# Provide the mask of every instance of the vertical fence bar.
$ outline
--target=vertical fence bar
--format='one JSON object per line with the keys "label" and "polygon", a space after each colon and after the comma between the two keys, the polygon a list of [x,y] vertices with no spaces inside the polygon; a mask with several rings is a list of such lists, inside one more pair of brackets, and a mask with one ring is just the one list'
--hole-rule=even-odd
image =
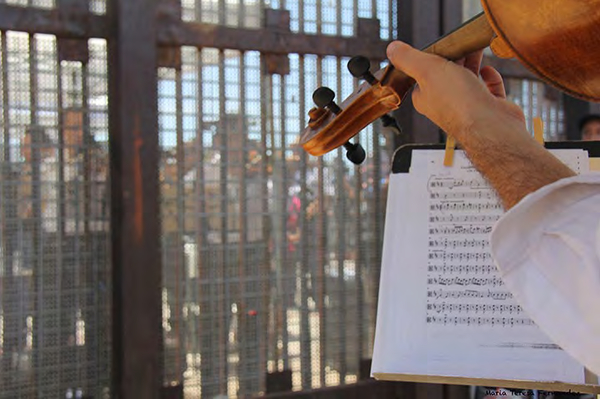
{"label": "vertical fence bar", "polygon": [[[314,272],[309,268],[310,260],[309,256],[310,246],[314,241],[313,235],[314,231],[309,232],[309,223],[314,225],[313,216],[308,214],[309,201],[307,179],[307,155],[306,151],[300,150],[300,177],[301,190],[300,188],[303,220],[301,234],[301,240],[299,244],[302,250],[300,270],[301,268],[301,294],[300,315],[301,329],[300,327],[301,379],[301,384],[303,389],[309,389],[311,386],[312,366],[311,357],[311,347],[310,312],[308,306],[309,288],[314,289],[312,282],[314,279]],[[299,59],[299,120],[303,121],[306,115],[305,104],[306,95],[305,90],[305,58],[301,55]],[[300,30],[303,31],[303,23],[301,21],[300,26]],[[303,21],[303,17],[299,20]],[[310,273],[310,281],[308,277]]]}
{"label": "vertical fence bar", "polygon": [[[326,317],[325,296],[327,292],[326,275],[325,270],[327,258],[326,214],[324,184],[324,157],[319,157],[317,162],[318,172],[318,213],[317,242],[317,280],[319,287],[317,297],[317,306],[319,317],[319,357],[320,385],[322,387],[326,386],[325,370],[326,338]],[[323,61],[322,57],[317,57],[317,87],[322,86]],[[317,29],[320,30],[320,22],[317,23]],[[317,0],[318,5],[322,0]],[[320,13],[317,19],[320,21]]]}
{"label": "vertical fence bar", "polygon": [[[265,244],[271,241],[271,225],[269,213],[269,204],[268,200],[269,184],[268,170],[270,159],[268,152],[268,98],[267,94],[269,86],[267,83],[265,56],[261,54],[260,59],[260,77],[259,88],[261,95],[261,103],[260,120],[261,125],[260,148],[263,159],[260,165],[260,179],[262,192],[266,194],[261,196],[262,232],[262,237]],[[274,309],[271,309],[272,285],[271,274],[265,276],[267,283],[267,291],[263,298],[262,307],[266,313],[268,309],[269,316],[262,316],[266,318],[263,324],[266,326],[263,337],[265,344],[261,355],[267,368],[266,372],[272,372],[276,370],[276,353],[274,343],[276,339],[275,326],[274,318],[276,318]],[[272,254],[268,245],[264,245],[263,257],[267,269],[271,269],[272,265]],[[261,16],[264,6],[261,0]],[[261,376],[263,383],[267,379]],[[269,366],[269,362],[275,366]]]}
{"label": "vertical fence bar", "polygon": [[[211,318],[214,314],[214,309],[211,300],[213,300],[211,288],[216,284],[210,284],[212,276],[213,260],[208,259],[211,252],[208,248],[207,234],[209,223],[207,212],[206,190],[207,178],[205,172],[205,158],[203,98],[203,73],[204,67],[202,50],[197,50],[197,119],[197,135],[195,150],[197,154],[198,164],[196,166],[198,173],[196,180],[197,228],[196,237],[197,245],[198,277],[198,296],[200,304],[199,328],[198,333],[200,335],[201,385],[202,394],[211,397],[218,393],[216,382],[218,371],[211,362],[202,361],[201,359],[210,359],[216,344],[213,340],[215,336],[213,332],[213,324]],[[202,8],[199,3],[197,9]]]}
{"label": "vertical fence bar", "polygon": [[[207,279],[204,248],[205,244],[206,220],[206,204],[204,164],[204,141],[203,104],[203,72],[202,49],[195,49],[196,85],[196,128],[194,146],[195,158],[198,164],[194,166],[196,171],[194,196],[195,228],[195,248],[197,267],[197,280],[194,288],[196,292],[195,298],[199,306],[199,314],[195,318],[194,331],[196,335],[196,353],[200,353],[200,359],[207,358],[210,345],[210,338],[208,334],[208,323],[204,320],[208,320],[209,308],[208,304],[209,299],[202,284]],[[200,373],[201,379],[200,391],[208,393],[207,383],[210,378],[208,374],[210,370],[205,361],[201,363]],[[201,3],[196,0],[196,21],[199,22],[201,17]],[[197,366],[197,356],[194,355],[194,366]]]}
{"label": "vertical fence bar", "polygon": [[218,10],[218,24],[221,25],[225,25],[226,21],[225,6],[225,0],[218,0],[218,6],[217,4]]}
{"label": "vertical fence bar", "polygon": [[[203,12],[202,7],[202,0],[195,0],[195,22],[199,22],[197,23],[203,22],[202,17]],[[198,51],[201,52],[200,48]]]}
{"label": "vertical fence bar", "polygon": [[1,282],[1,292],[2,306],[1,310],[3,335],[2,351],[4,354],[1,365],[2,375],[2,391],[9,392],[13,391],[12,377],[12,354],[17,352],[18,342],[17,330],[18,318],[13,315],[17,312],[7,311],[7,304],[14,303],[15,293],[17,289],[12,271],[13,255],[16,250],[16,241],[10,236],[17,232],[17,187],[12,185],[15,180],[16,172],[13,165],[10,148],[9,111],[10,104],[8,82],[8,57],[6,32],[0,32],[0,39],[1,53],[0,66],[2,70],[3,134],[3,154],[1,192],[2,223],[1,227],[2,241],[2,254],[5,267]]}
{"label": "vertical fence bar", "polygon": [[239,5],[237,14],[238,18],[237,22],[237,26],[241,28],[246,27],[245,24],[244,18],[246,15],[246,7],[245,0],[237,0],[239,1]]}
{"label": "vertical fence bar", "polygon": [[[347,228],[346,223],[347,217],[347,204],[349,193],[345,186],[346,176],[345,157],[341,146],[338,152],[337,177],[337,196],[340,200],[336,212],[338,216],[337,220],[339,236],[337,240],[338,242],[338,273],[340,306],[338,310],[340,318],[339,331],[339,340],[340,384],[345,383],[347,371],[347,332],[350,328],[346,325],[347,307],[346,272],[345,265],[345,261],[347,257],[346,248],[346,236]],[[338,57],[336,61],[337,68],[337,85],[336,92],[342,95],[342,59]],[[341,30],[341,16],[338,20],[339,27]],[[346,195],[341,194],[346,192]]]}
{"label": "vertical fence bar", "polygon": [[173,272],[174,276],[175,314],[175,335],[177,338],[177,346],[175,352],[175,377],[182,381],[185,368],[185,338],[183,326],[183,302],[184,294],[185,286],[181,283],[187,280],[186,269],[186,258],[184,249],[185,221],[187,215],[185,202],[186,196],[184,184],[185,167],[186,163],[183,133],[183,110],[182,87],[182,76],[181,65],[175,69],[175,77],[176,145],[176,205],[177,218],[175,240],[174,247],[176,252],[174,262],[175,266]]}
{"label": "vertical fence bar", "polygon": [[388,35],[387,39],[391,41],[395,38],[394,31],[394,21],[397,17],[395,13],[394,14],[395,1],[393,0],[388,0],[388,5],[387,3],[388,9]]}
{"label": "vertical fence bar", "polygon": [[43,242],[41,238],[42,230],[42,220],[43,214],[41,209],[42,201],[42,193],[40,183],[41,173],[40,169],[41,157],[40,150],[42,142],[37,125],[37,111],[35,94],[36,90],[35,63],[35,43],[34,35],[29,35],[28,47],[29,61],[29,113],[29,130],[31,150],[31,195],[33,224],[32,229],[33,257],[34,269],[33,273],[34,285],[34,300],[33,335],[34,339],[33,350],[34,367],[33,373],[37,395],[41,395],[44,390],[42,386],[42,380],[39,375],[45,364],[45,354],[42,337],[44,336],[44,310],[46,303],[42,300],[44,292],[44,277],[42,249]]}
{"label": "vertical fence bar", "polygon": [[[279,266],[282,283],[282,290],[280,294],[283,311],[282,316],[283,366],[284,370],[290,369],[289,352],[289,347],[290,339],[288,331],[289,323],[288,312],[292,304],[289,298],[293,298],[294,288],[294,277],[289,276],[290,270],[295,270],[295,259],[289,251],[290,244],[287,232],[287,224],[288,212],[294,212],[294,205],[290,202],[291,210],[286,206],[290,195],[288,184],[288,168],[286,160],[286,152],[287,148],[286,131],[285,82],[287,78],[283,75],[279,75],[279,113],[280,121],[279,125],[281,141],[281,147],[279,151],[274,151],[274,154],[280,154],[281,170],[281,209],[282,241],[281,251],[282,255],[281,262]],[[275,150],[277,146],[273,143]],[[294,272],[291,276],[295,276]]]}
{"label": "vertical fence bar", "polygon": [[[304,22],[305,17],[304,16],[304,0],[298,0],[298,23],[299,33],[304,33],[305,29]],[[301,114],[301,121],[304,120],[305,116]],[[303,101],[303,97],[299,97],[302,99]]]}
{"label": "vertical fence bar", "polygon": [[[219,117],[217,133],[218,137],[220,156],[219,165],[220,205],[221,221],[220,232],[221,250],[219,253],[219,262],[217,266],[217,303],[221,304],[218,308],[219,350],[219,391],[222,395],[227,393],[227,379],[229,375],[228,368],[228,352],[227,348],[228,336],[227,325],[229,310],[228,302],[229,298],[227,278],[229,274],[229,257],[228,248],[229,246],[227,228],[228,228],[228,199],[227,190],[228,168],[229,158],[228,153],[229,135],[230,133],[227,118],[225,104],[225,56],[223,50],[219,50],[218,56],[219,72]],[[220,0],[218,5],[222,6],[224,1]]]}
{"label": "vertical fence bar", "polygon": [[239,111],[237,117],[237,131],[239,147],[236,148],[236,158],[240,163],[237,167],[239,197],[238,216],[239,223],[238,227],[239,231],[237,268],[238,290],[236,302],[238,302],[238,369],[237,373],[239,384],[238,394],[243,397],[252,393],[249,388],[253,386],[248,380],[250,378],[249,367],[251,356],[249,340],[251,336],[249,328],[251,324],[250,320],[251,316],[246,293],[246,271],[248,267],[248,258],[247,254],[249,247],[248,242],[247,185],[248,181],[246,163],[247,165],[248,138],[245,119],[246,115],[246,96],[245,61],[245,53],[241,52],[239,56]]}
{"label": "vertical fence bar", "polygon": [[98,352],[98,316],[99,312],[97,303],[95,286],[98,274],[93,248],[92,225],[95,232],[100,230],[93,224],[92,201],[100,201],[98,197],[93,195],[92,187],[95,183],[92,171],[92,162],[98,160],[92,157],[97,151],[93,136],[91,131],[89,101],[90,96],[89,81],[89,65],[86,61],[82,66],[82,113],[83,153],[84,205],[84,257],[89,266],[84,270],[84,283],[88,291],[84,293],[84,309],[81,314],[85,322],[84,334],[86,350],[85,355],[85,379],[90,385],[85,387],[85,392],[94,392],[96,387],[92,386],[91,382],[100,380],[97,366],[93,367],[90,363],[93,359],[99,359]]}
{"label": "vertical fence bar", "polygon": [[[65,218],[66,212],[65,189],[65,130],[70,130],[73,126],[66,125],[64,108],[66,104],[63,94],[63,72],[62,63],[59,54],[57,54],[57,81],[58,123],[57,147],[58,157],[58,195],[57,218],[57,241],[55,263],[58,276],[58,284],[56,296],[57,308],[60,309],[59,315],[60,335],[60,346],[64,345],[63,338],[63,333],[68,333],[69,326],[67,321],[68,317],[63,310],[62,297],[60,293],[63,286],[63,270],[64,258],[63,253],[65,234]],[[69,358],[68,350],[63,350],[60,354],[60,364],[68,364]],[[58,379],[62,386],[63,380],[63,366],[58,369]],[[73,79],[72,86],[72,90],[75,91],[75,79]],[[68,104],[74,108],[73,104]]]}
{"label": "vertical fence bar", "polygon": [[277,180],[276,175],[280,170],[277,159],[275,148],[274,102],[273,95],[273,75],[268,72],[265,63],[264,67],[265,79],[265,86],[264,97],[266,101],[266,111],[265,115],[267,122],[267,132],[265,148],[266,160],[268,167],[266,177],[271,183],[271,193],[274,197],[272,203],[273,210],[269,201],[268,205],[267,212],[276,214],[269,219],[270,226],[269,239],[273,239],[273,263],[274,273],[271,278],[274,285],[274,292],[272,292],[273,326],[273,338],[268,342],[272,342],[273,359],[275,360],[275,366],[273,371],[279,371],[284,368],[282,352],[279,349],[279,341],[282,340],[283,308],[281,304],[281,270],[280,265],[282,261],[281,246],[278,240],[283,240],[286,238],[281,236],[281,228],[278,229],[281,217],[277,214],[277,210],[280,206],[281,201],[277,202],[277,196],[282,194],[277,191],[282,189]]}
{"label": "vertical fence bar", "polygon": [[[354,228],[356,237],[355,276],[356,281],[357,315],[357,320],[359,324],[357,327],[356,352],[360,371],[360,363],[363,359],[365,342],[364,331],[365,327],[368,323],[364,314],[364,289],[363,285],[364,275],[364,261],[362,240],[363,232],[363,228],[361,209],[361,202],[362,198],[361,194],[363,190],[362,185],[362,171],[364,167],[364,163],[355,167],[354,185],[355,193],[355,199],[353,212],[354,222]],[[353,79],[353,91],[357,90],[359,86],[359,79]]]}
{"label": "vertical fence bar", "polygon": [[355,216],[356,240],[357,244],[356,251],[356,279],[357,285],[356,289],[357,301],[357,319],[359,324],[358,328],[357,349],[359,364],[366,357],[365,353],[366,339],[369,334],[365,335],[365,330],[368,325],[368,321],[365,317],[365,292],[364,288],[365,280],[365,259],[362,241],[364,225],[362,221],[361,198],[362,200],[361,192],[363,191],[362,182],[362,167],[356,167],[355,186],[356,193],[355,212]]}
{"label": "vertical fence bar", "polygon": [[317,35],[320,35],[322,32],[322,12],[323,14],[322,0],[316,0],[316,8],[317,12],[316,19],[316,25]]}
{"label": "vertical fence bar", "polygon": [[161,273],[158,167],[159,163],[157,122],[157,51],[155,45],[147,45],[156,41],[156,0],[110,0],[109,15],[112,30],[108,44],[109,68],[109,103],[112,251],[113,273],[113,342],[112,395],[123,398],[159,398],[159,391],[162,384]]}
{"label": "vertical fence bar", "polygon": [[[63,242],[71,242],[65,252],[74,251],[72,256],[67,255],[70,259],[65,266],[61,266],[62,270],[62,285],[69,287],[75,293],[67,297],[68,304],[65,314],[65,324],[67,328],[65,332],[72,334],[72,330],[76,331],[75,343],[70,349],[72,354],[71,363],[67,370],[71,378],[67,374],[65,380],[66,391],[76,393],[80,388],[71,388],[74,374],[77,381],[82,381],[81,376],[85,371],[81,364],[81,349],[77,336],[78,332],[77,327],[78,322],[81,318],[81,309],[82,305],[81,290],[76,287],[84,287],[85,275],[87,265],[83,253],[83,244],[86,236],[80,237],[84,232],[84,221],[82,209],[79,203],[84,197],[83,181],[85,176],[68,179],[73,191],[74,201],[70,204],[72,213],[73,237],[64,237]],[[87,152],[87,148],[81,148],[83,141],[83,106],[82,98],[80,94],[74,105],[80,113],[72,128],[81,133],[82,137],[78,138],[76,133],[71,149],[74,160],[69,160],[69,165],[64,166],[68,168],[73,168],[79,172],[83,172],[83,153]],[[77,68],[81,86],[77,88],[74,84],[74,92],[82,93],[84,77],[82,65],[80,63]]]}

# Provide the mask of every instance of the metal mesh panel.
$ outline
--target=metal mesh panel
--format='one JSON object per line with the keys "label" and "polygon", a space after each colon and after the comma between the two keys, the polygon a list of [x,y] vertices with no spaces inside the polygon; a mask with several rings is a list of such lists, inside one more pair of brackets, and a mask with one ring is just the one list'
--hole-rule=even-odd
{"label": "metal mesh panel", "polygon": [[182,19],[188,21],[192,21],[238,27],[255,28],[260,27],[262,17],[261,12],[263,8],[263,1],[259,0],[236,0],[232,1],[218,0],[206,0],[202,1],[196,0],[181,0],[182,12]]}
{"label": "metal mesh panel", "polygon": [[528,130],[533,133],[533,118],[540,117],[544,123],[544,139],[547,141],[556,141],[565,139],[565,129],[563,105],[563,97],[559,91],[547,85],[542,82],[524,79],[511,79],[509,78],[505,80],[508,99],[521,107],[525,115]]}
{"label": "metal mesh panel", "polygon": [[262,10],[266,7],[274,9],[284,9],[290,11],[290,27],[292,32],[318,33],[328,35],[351,36],[356,35],[356,17],[363,18],[379,18],[382,39],[390,40],[395,37],[395,33],[397,29],[397,3],[393,0],[341,0],[333,1],[311,0],[274,0],[267,2],[263,0],[211,0],[207,1],[191,0],[181,0],[182,19],[186,21],[193,21],[237,27],[252,28],[261,28]]}
{"label": "metal mesh panel", "polygon": [[[163,307],[166,383],[183,380],[185,397],[245,396],[266,391],[266,374],[290,369],[293,389],[306,389],[357,381],[360,359],[370,357],[373,340],[386,182],[392,146],[382,135],[378,122],[360,134],[369,158],[360,168],[349,164],[342,149],[320,158],[310,157],[296,144],[312,104],[312,91],[321,84],[332,87],[340,99],[350,94],[357,85],[346,69],[347,59],[289,54],[290,74],[267,74],[263,54],[230,50],[182,48],[182,69],[166,68],[159,69],[159,114],[164,272]],[[394,38],[396,14],[394,2],[385,0],[323,2],[319,0],[269,1],[268,8],[289,10],[291,31],[349,36],[356,34],[355,16],[379,19],[382,39]],[[251,28],[261,27],[264,1],[182,0],[183,20]]]}
{"label": "metal mesh panel", "polygon": [[356,86],[346,67],[347,58],[290,55],[290,75],[264,75],[260,53],[227,50],[182,48],[182,69],[159,69],[159,124],[162,153],[161,168],[164,284],[163,295],[163,317],[166,381],[183,381],[186,397],[242,396],[265,391],[265,373],[291,369],[293,389],[309,388],[357,381],[360,358],[369,357],[373,338],[386,180],[392,147],[380,133],[378,123],[360,133],[369,157],[363,166],[351,166],[340,149],[321,158],[309,157],[296,143],[311,104],[312,89],[323,83],[335,89],[340,97],[349,95]]}
{"label": "metal mesh panel", "polygon": [[0,398],[41,397],[106,396],[109,382],[110,321],[109,316],[109,257],[106,124],[106,50],[104,41],[89,41],[89,63],[59,62],[56,39],[52,36],[7,32],[1,34],[2,112],[2,178],[0,184],[0,355],[2,371],[0,375]]}

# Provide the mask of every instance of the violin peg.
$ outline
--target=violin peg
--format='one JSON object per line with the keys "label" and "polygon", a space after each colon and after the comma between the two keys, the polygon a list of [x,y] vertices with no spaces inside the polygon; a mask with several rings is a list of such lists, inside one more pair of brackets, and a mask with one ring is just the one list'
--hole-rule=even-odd
{"label": "violin peg", "polygon": [[335,94],[332,90],[327,87],[321,87],[314,91],[312,98],[315,104],[320,108],[329,108],[333,112],[337,114],[341,112],[341,110],[338,105],[334,102]]}
{"label": "violin peg", "polygon": [[363,56],[356,56],[351,58],[347,65],[348,69],[352,75],[356,78],[362,79],[366,80],[369,84],[373,85],[379,82],[377,80],[371,73],[370,70],[371,64],[369,59]]}
{"label": "violin peg", "polygon": [[324,108],[328,106],[333,101],[335,97],[335,93],[327,87],[320,87],[315,90],[312,97],[315,104],[320,108]]}
{"label": "violin peg", "polygon": [[356,165],[360,165],[364,161],[366,157],[366,153],[363,147],[358,143],[353,144],[349,142],[343,144],[347,151],[346,156],[350,161]]}

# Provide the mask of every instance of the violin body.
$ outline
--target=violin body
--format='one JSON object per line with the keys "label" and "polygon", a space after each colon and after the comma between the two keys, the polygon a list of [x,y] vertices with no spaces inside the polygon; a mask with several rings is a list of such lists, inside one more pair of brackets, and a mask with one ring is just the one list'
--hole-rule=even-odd
{"label": "violin body", "polygon": [[496,34],[510,49],[512,53],[520,62],[546,82],[571,95],[589,101],[600,101],[600,1],[596,0],[481,0],[489,22]]}
{"label": "violin body", "polygon": [[[482,0],[484,12],[443,37],[423,50],[453,60],[459,59],[473,52],[490,46],[496,55],[505,58],[516,58],[544,81],[571,95],[590,101],[600,101],[600,0]],[[415,84],[413,79],[390,65],[375,74],[376,83],[363,83],[358,90],[341,103],[341,111],[336,115],[324,109],[310,110],[311,121],[300,137],[300,143],[307,152],[318,157],[342,145],[373,121],[400,106],[404,97]]]}

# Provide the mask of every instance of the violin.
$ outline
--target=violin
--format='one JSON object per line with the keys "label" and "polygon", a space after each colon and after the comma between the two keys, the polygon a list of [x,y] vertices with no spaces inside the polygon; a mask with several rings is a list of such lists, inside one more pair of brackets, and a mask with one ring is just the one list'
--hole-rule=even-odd
{"label": "violin", "polygon": [[[473,52],[489,47],[496,56],[503,58],[515,58],[544,81],[570,95],[589,101],[600,101],[600,0],[481,0],[484,11],[422,50],[452,60],[458,60]],[[335,94],[329,88],[321,87],[314,92],[313,99],[317,107],[310,109],[308,125],[302,133],[299,143],[310,155],[321,156],[343,145],[347,150],[347,156],[353,163],[360,164],[365,158],[364,149],[358,144],[353,144],[348,141],[377,118],[384,118],[384,124],[390,124],[389,112],[398,108],[415,83],[413,79],[390,65],[374,74],[369,73],[370,61],[363,57],[353,57],[347,65],[352,75],[365,80],[354,92],[339,105],[334,102]]]}

